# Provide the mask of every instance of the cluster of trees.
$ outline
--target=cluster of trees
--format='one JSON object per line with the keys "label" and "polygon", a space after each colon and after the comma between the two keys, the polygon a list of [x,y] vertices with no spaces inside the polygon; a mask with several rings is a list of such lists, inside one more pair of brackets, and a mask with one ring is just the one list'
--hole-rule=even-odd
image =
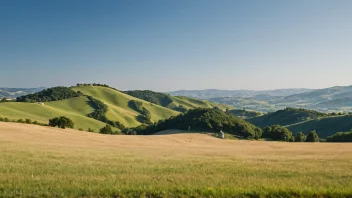
{"label": "cluster of trees", "polygon": [[169,104],[173,102],[170,96],[166,94],[162,93],[155,92],[148,90],[137,90],[133,91],[124,91],[124,93],[143,100],[151,102],[151,103],[160,105],[165,107],[169,105]]}
{"label": "cluster of trees", "polygon": [[0,118],[0,122],[14,122],[21,123],[32,124],[44,126],[48,126],[46,124],[40,123],[37,121],[33,121],[30,119],[24,119],[12,120],[6,117],[5,118],[1,117]]}
{"label": "cluster of trees", "polygon": [[68,128],[74,128],[74,124],[72,120],[71,119],[64,116],[60,116],[62,117],[56,117],[49,120],[49,126],[53,127],[57,127],[56,126],[63,129]]}
{"label": "cluster of trees", "polygon": [[239,118],[229,114],[217,109],[202,109],[198,108],[196,109],[192,109],[183,114],[178,115],[165,120],[161,120],[156,123],[152,125],[146,126],[140,126],[134,129],[138,134],[142,134],[146,135],[169,129],[173,129],[188,130],[189,128],[192,130],[208,131],[217,132],[221,130],[228,133],[246,138],[250,138],[259,139],[262,135],[262,130],[259,128]]}
{"label": "cluster of trees", "polygon": [[96,86],[105,87],[118,91],[117,89],[110,86],[106,84],[92,83],[93,84],[81,83],[77,83],[76,85],[77,87],[82,86]]}
{"label": "cluster of trees", "polygon": [[81,93],[76,92],[66,87],[52,87],[54,88],[49,88],[42,91],[36,93],[30,94],[23,96],[17,97],[16,101],[19,102],[47,102],[60,100],[77,97],[81,96]]}
{"label": "cluster of trees", "polygon": [[293,142],[319,142],[319,137],[315,130],[312,131],[305,135],[301,132],[299,132],[294,136],[293,136],[291,131],[288,129],[284,127],[278,125],[274,125],[272,126],[268,126],[264,128],[263,136],[264,138],[268,138],[272,140],[280,141]]}
{"label": "cluster of trees", "polygon": [[144,106],[143,108],[143,103],[140,101],[132,100],[128,102],[129,107],[130,107],[140,113],[141,113],[141,116],[138,117],[139,121],[145,124],[152,124],[151,118],[151,114],[149,110],[147,110]]}
{"label": "cluster of trees", "polygon": [[329,136],[326,138],[326,142],[352,142],[352,130],[349,132],[339,132],[333,135]]}
{"label": "cluster of trees", "polygon": [[226,112],[229,113],[230,113],[236,116],[242,116],[248,118],[255,117],[263,115],[263,113],[255,111],[249,111],[244,108],[242,109],[231,109],[233,110],[226,109]]}
{"label": "cluster of trees", "polygon": [[121,123],[119,121],[115,121],[109,120],[106,116],[106,114],[108,110],[108,106],[101,101],[96,99],[91,96],[87,96],[90,102],[88,103],[96,110],[88,115],[88,117],[93,118],[100,121],[118,128],[122,130],[125,129],[125,126]]}

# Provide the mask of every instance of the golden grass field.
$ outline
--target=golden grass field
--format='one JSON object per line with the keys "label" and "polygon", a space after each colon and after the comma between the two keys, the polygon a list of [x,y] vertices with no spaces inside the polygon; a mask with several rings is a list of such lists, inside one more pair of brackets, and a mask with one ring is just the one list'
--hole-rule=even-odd
{"label": "golden grass field", "polygon": [[33,125],[0,122],[0,197],[191,197],[345,197],[352,197],[352,144],[318,143],[289,143],[258,141],[230,140],[221,140],[205,134],[179,134],[144,136],[118,136],[97,134],[67,129],[52,128]]}

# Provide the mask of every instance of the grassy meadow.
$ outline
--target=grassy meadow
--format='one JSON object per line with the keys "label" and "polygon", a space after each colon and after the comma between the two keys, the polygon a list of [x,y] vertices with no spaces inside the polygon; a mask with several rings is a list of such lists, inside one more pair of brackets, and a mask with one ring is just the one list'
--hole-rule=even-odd
{"label": "grassy meadow", "polygon": [[352,197],[352,144],[312,143],[290,143],[235,140],[220,140],[209,135],[199,134],[182,134],[143,136],[112,136],[66,129],[51,128],[33,125],[0,122],[0,197],[182,197],[317,197]]}
{"label": "grassy meadow", "polygon": [[0,117],[6,117],[12,120],[23,119],[30,119],[33,121],[39,121],[37,122],[48,124],[49,119],[56,117],[63,116],[69,117],[75,124],[75,128],[77,129],[81,128],[85,130],[89,128],[93,129],[97,131],[101,128],[106,125],[104,123],[91,118],[87,117],[87,115],[95,110],[88,104],[88,97],[77,97],[58,101],[48,102],[44,103],[44,105],[40,105],[36,103],[9,102],[4,103],[0,103]]}

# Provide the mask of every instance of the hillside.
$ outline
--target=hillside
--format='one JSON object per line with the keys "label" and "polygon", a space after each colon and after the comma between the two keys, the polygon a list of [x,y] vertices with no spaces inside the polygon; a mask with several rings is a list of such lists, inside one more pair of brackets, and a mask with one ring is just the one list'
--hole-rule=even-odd
{"label": "hillside", "polygon": [[109,120],[118,121],[127,127],[134,127],[140,125],[141,123],[138,117],[142,114],[128,104],[132,101],[140,101],[144,107],[151,113],[151,120],[154,122],[159,120],[168,118],[179,114],[179,112],[171,110],[167,108],[136,98],[119,91],[115,90],[111,88],[99,86],[79,86],[70,88],[75,91],[80,91],[82,94],[94,97],[96,99],[100,100],[108,106],[108,110],[106,115]]}
{"label": "hillside", "polygon": [[301,122],[315,119],[328,116],[327,115],[327,114],[311,110],[294,108],[284,108],[286,109],[275,111],[277,112],[268,113],[264,115],[258,117],[254,117],[246,120],[257,126],[262,127],[274,125],[279,125],[284,126],[293,124]]}
{"label": "hillside", "polygon": [[132,91],[125,91],[124,93],[141,99],[152,103],[157,104],[170,109],[181,112],[184,112],[190,109],[199,108],[213,108],[215,107],[224,110],[229,107],[227,107],[224,105],[214,103],[207,101],[181,96],[173,96],[168,94],[150,91],[151,90],[136,90]]}
{"label": "hillside", "polygon": [[350,115],[343,115],[345,116],[340,116],[321,118],[312,120],[287,126],[286,127],[294,133],[300,132],[301,131],[306,133],[313,130],[316,130],[320,137],[326,137],[342,131],[350,131],[352,128],[352,116]]}
{"label": "hillside", "polygon": [[47,102],[42,105],[35,103],[12,102],[0,103],[0,117],[12,119],[25,119],[29,118],[33,121],[38,121],[38,122],[47,124],[49,119],[60,116],[64,116],[68,117],[74,121],[76,130],[77,129],[81,128],[88,131],[88,127],[97,131],[106,124],[88,117],[86,116],[95,110],[89,105],[89,101],[87,97],[82,96],[80,97],[73,98],[57,101]]}
{"label": "hillside", "polygon": [[242,109],[231,109],[233,110],[229,110],[227,111],[233,115],[246,119],[256,117],[261,116],[264,114],[261,112],[254,111]]}
{"label": "hillside", "polygon": [[261,137],[262,133],[261,129],[237,117],[219,110],[215,109],[191,109],[187,113],[176,116],[157,123],[156,125],[152,125],[145,128],[139,128],[135,129],[138,134],[147,135],[156,133],[161,131],[178,129],[179,130],[205,131],[214,132],[218,132],[222,130],[227,133],[234,135],[240,136],[244,138],[255,138],[257,139]]}

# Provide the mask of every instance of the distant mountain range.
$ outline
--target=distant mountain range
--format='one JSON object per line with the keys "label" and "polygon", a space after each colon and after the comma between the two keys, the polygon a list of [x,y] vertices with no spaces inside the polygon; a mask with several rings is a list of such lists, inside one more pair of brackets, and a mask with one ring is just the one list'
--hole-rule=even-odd
{"label": "distant mountain range", "polygon": [[180,91],[166,92],[169,94],[175,96],[183,96],[192,97],[200,99],[207,99],[221,97],[255,97],[255,96],[263,98],[269,98],[277,96],[287,96],[295,94],[299,94],[311,91],[314,89],[308,89],[300,88],[298,89],[288,89],[266,90],[261,91],[249,90],[220,90],[216,89],[196,90],[178,90]]}
{"label": "distant mountain range", "polygon": [[334,111],[352,111],[352,86],[338,86],[329,88],[312,90],[313,89],[284,89],[263,91],[241,90],[212,90],[214,89],[206,90],[199,90],[187,91],[183,90],[168,93],[172,95],[183,95],[191,97],[206,99],[210,101],[228,105],[238,108],[245,108],[247,109],[265,112],[270,112],[285,108],[286,107],[294,107],[311,109],[325,112]]}
{"label": "distant mountain range", "polygon": [[45,89],[44,87],[34,88],[1,88],[0,86],[0,98],[14,98],[28,94],[37,92],[41,91]]}

